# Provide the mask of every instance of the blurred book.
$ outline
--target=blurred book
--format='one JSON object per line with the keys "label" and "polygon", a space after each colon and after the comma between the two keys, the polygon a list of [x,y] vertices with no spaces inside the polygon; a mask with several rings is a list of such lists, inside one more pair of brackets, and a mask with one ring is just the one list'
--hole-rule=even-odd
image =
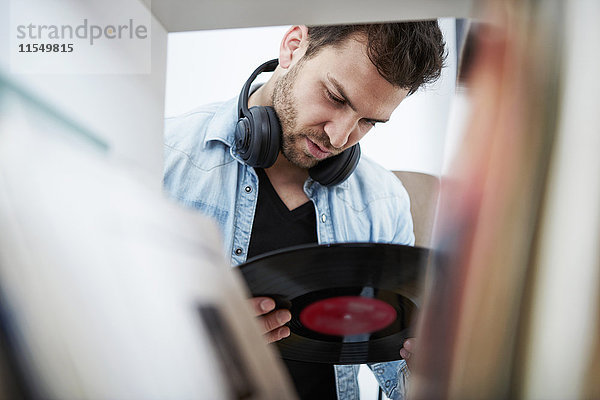
{"label": "blurred book", "polygon": [[5,398],[81,399],[276,399],[295,398],[287,377],[272,351],[264,342],[246,300],[246,289],[236,271],[226,266],[217,229],[210,221],[165,199],[159,192],[146,186],[140,172],[111,157],[107,147],[91,133],[73,124],[0,76],[0,324]]}
{"label": "blurred book", "polygon": [[418,333],[419,345],[411,392],[414,399],[544,398],[594,398],[598,396],[598,332],[600,280],[598,245],[600,237],[600,163],[596,153],[600,145],[600,129],[598,92],[600,79],[588,66],[599,64],[597,44],[592,52],[587,38],[598,37],[598,4],[584,0],[571,2],[489,1],[483,24],[473,24],[465,51],[471,59],[462,65],[471,111],[463,145],[450,173],[442,180],[441,206],[434,243],[437,253],[428,278],[428,291]]}

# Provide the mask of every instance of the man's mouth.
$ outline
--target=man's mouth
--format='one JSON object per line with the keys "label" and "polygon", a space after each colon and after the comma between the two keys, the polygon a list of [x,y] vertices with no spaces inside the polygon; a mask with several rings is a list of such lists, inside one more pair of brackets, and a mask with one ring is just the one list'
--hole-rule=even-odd
{"label": "man's mouth", "polygon": [[308,138],[306,138],[306,140],[307,146],[309,151],[312,156],[319,160],[325,159],[327,157],[332,154],[331,152],[324,148],[320,146]]}

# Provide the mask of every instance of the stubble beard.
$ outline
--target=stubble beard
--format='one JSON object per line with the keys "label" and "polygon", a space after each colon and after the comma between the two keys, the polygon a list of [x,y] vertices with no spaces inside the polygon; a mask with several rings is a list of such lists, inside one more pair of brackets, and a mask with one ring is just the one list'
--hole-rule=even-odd
{"label": "stubble beard", "polygon": [[277,80],[274,88],[272,101],[273,105],[281,124],[281,151],[285,158],[292,164],[298,167],[307,169],[315,166],[320,161],[304,150],[305,146],[304,144],[307,137],[320,144],[329,145],[329,140],[327,136],[324,132],[313,129],[307,129],[300,131],[297,126],[298,112],[296,101],[293,95],[293,89],[298,73],[302,67],[303,62],[301,61],[286,74]]}

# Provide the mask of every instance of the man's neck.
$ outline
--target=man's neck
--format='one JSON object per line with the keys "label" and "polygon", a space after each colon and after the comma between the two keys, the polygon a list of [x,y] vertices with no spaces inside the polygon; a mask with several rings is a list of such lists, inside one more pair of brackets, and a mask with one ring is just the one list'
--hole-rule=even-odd
{"label": "man's neck", "polygon": [[280,153],[274,165],[265,171],[272,185],[281,199],[290,211],[305,203],[309,200],[303,189],[304,183],[308,177],[308,171],[292,164]]}
{"label": "man's neck", "polygon": [[272,106],[272,95],[273,91],[271,79],[261,86],[251,94],[248,100],[248,107],[259,106]]}

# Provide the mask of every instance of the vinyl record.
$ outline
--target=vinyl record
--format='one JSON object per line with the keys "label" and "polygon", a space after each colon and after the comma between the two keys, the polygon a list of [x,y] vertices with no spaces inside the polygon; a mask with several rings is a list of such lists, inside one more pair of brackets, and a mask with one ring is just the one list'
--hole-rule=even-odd
{"label": "vinyl record", "polygon": [[288,324],[291,332],[289,337],[276,342],[283,358],[291,360],[337,364],[355,364],[398,360],[403,341],[410,336],[410,326],[415,318],[421,277],[428,253],[426,249],[401,245],[362,243],[347,243],[327,245],[308,245],[270,253],[254,258],[239,267],[254,297],[265,296],[273,298],[277,302],[277,307],[291,310],[292,318]]}

